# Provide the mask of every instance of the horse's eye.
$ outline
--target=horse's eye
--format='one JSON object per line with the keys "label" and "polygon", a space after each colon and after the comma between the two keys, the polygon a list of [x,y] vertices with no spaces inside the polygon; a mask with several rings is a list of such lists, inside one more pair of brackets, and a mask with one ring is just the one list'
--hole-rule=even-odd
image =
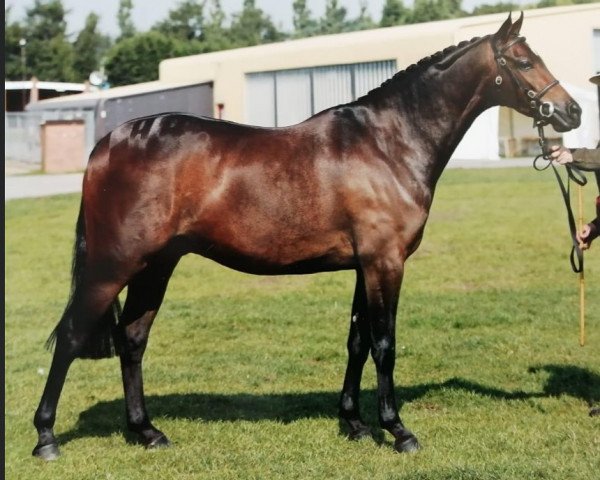
{"label": "horse's eye", "polygon": [[531,62],[527,59],[518,59],[517,62],[519,69],[524,70],[528,70],[532,68],[533,66]]}

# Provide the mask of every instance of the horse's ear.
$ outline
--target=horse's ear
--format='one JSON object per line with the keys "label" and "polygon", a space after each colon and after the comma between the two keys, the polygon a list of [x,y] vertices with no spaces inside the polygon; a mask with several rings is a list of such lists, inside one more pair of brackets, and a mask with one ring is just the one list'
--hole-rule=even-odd
{"label": "horse's ear", "polygon": [[512,18],[511,20],[512,13],[509,13],[508,17],[497,32],[494,35],[494,39],[499,43],[504,43],[508,40],[512,25]]}
{"label": "horse's ear", "polygon": [[509,36],[518,36],[522,25],[524,16],[523,11],[521,11],[520,17],[512,25],[509,32]]}

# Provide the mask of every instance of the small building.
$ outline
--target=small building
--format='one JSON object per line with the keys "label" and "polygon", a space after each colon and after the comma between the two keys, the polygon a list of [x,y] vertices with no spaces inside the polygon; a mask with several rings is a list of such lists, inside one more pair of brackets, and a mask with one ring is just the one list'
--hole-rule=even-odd
{"label": "small building", "polygon": [[5,112],[15,112],[24,111],[28,103],[53,98],[80,93],[91,90],[90,84],[80,83],[59,82],[47,81],[40,81],[34,77],[29,80],[17,81],[5,81]]}

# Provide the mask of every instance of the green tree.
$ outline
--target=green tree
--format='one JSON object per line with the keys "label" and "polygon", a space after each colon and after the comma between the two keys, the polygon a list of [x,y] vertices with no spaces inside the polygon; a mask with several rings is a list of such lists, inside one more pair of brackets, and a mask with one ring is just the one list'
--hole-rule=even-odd
{"label": "green tree", "polygon": [[411,17],[411,23],[419,23],[460,17],[467,14],[461,9],[462,0],[415,0]]}
{"label": "green tree", "polygon": [[377,26],[370,15],[367,10],[367,4],[365,0],[361,0],[360,5],[360,11],[358,17],[349,21],[345,26],[345,31],[356,31],[370,29],[374,28]]}
{"label": "green tree", "polygon": [[87,79],[92,71],[98,70],[101,64],[102,57],[106,54],[110,46],[110,38],[98,32],[98,28],[99,16],[92,12],[87,16],[84,27],[79,33],[73,45],[74,49],[74,70],[77,81],[83,81]]}
{"label": "green tree", "polygon": [[484,4],[474,7],[471,14],[474,15],[482,15],[496,13],[516,11],[520,8],[520,5],[515,3],[509,2],[500,2],[496,4]]}
{"label": "green tree", "polygon": [[295,38],[309,37],[318,34],[318,22],[313,18],[311,13],[306,4],[306,0],[294,0],[293,5],[293,21],[294,31],[292,35]]}
{"label": "green tree", "polygon": [[319,29],[321,34],[331,34],[343,32],[347,30],[347,24],[346,20],[347,10],[338,4],[338,0],[327,0],[324,17],[321,18],[319,22]]}
{"label": "green tree", "polygon": [[143,33],[139,33],[129,38],[117,42],[108,53],[105,68],[109,83],[113,86],[125,85],[156,80],[158,76],[158,65],[163,59],[175,57],[187,54],[183,47],[182,43],[157,31],[151,31]]}
{"label": "green tree", "polygon": [[24,25],[16,21],[10,21],[11,7],[5,8],[5,42],[4,46],[5,66],[5,79],[10,80],[19,80],[30,77],[26,70],[24,73],[21,56],[21,48],[19,44],[20,40],[26,37],[26,33]]}
{"label": "green tree", "polygon": [[65,18],[66,12],[61,0],[53,0],[45,2],[39,0],[35,0],[33,7],[26,9],[26,25],[27,33],[30,38],[42,41],[48,41],[59,36],[66,37],[66,22]]}
{"label": "green tree", "polygon": [[211,0],[211,6],[206,19],[204,22],[203,39],[203,49],[207,52],[223,50],[231,48],[233,45],[228,33],[224,26],[226,16],[222,8],[220,0]]}
{"label": "green tree", "polygon": [[66,38],[66,25],[65,16],[66,12],[60,0],[53,0],[46,2],[35,0],[33,7],[26,10],[25,29],[27,44],[27,65],[28,75],[34,75],[42,80],[57,81],[73,81],[75,77],[73,66],[74,55],[72,46]]}
{"label": "green tree", "polygon": [[380,23],[380,27],[386,27],[408,23],[410,20],[410,9],[404,6],[403,0],[386,0],[382,12],[382,17]]}
{"label": "green tree", "polygon": [[274,25],[268,15],[255,5],[255,0],[244,0],[242,12],[234,15],[229,32],[234,45],[239,47],[256,45],[282,40],[284,36]]}
{"label": "green tree", "polygon": [[120,34],[117,40],[119,41],[127,38],[131,38],[136,32],[136,30],[132,18],[133,0],[120,0],[119,5],[117,16],[117,20],[120,32]]}
{"label": "green tree", "polygon": [[178,4],[176,8],[169,11],[168,18],[156,24],[153,28],[168,36],[172,36],[181,40],[200,40],[203,38],[204,20],[204,3],[197,0],[183,0]]}

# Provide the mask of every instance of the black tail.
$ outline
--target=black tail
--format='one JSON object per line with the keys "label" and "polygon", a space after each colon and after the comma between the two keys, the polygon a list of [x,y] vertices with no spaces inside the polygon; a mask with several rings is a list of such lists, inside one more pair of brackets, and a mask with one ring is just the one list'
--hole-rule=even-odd
{"label": "black tail", "polygon": [[[87,250],[85,236],[85,224],[83,202],[80,209],[76,227],[76,237],[73,251],[72,274],[71,290],[68,303],[58,324],[46,342],[46,348],[52,350],[56,344],[58,335],[63,331],[71,330],[77,319],[73,318],[73,306],[83,281]],[[116,328],[121,311],[118,297],[97,323],[84,346],[79,350],[77,357],[81,358],[96,359],[113,357],[117,352],[117,345],[114,339],[118,338]]]}

